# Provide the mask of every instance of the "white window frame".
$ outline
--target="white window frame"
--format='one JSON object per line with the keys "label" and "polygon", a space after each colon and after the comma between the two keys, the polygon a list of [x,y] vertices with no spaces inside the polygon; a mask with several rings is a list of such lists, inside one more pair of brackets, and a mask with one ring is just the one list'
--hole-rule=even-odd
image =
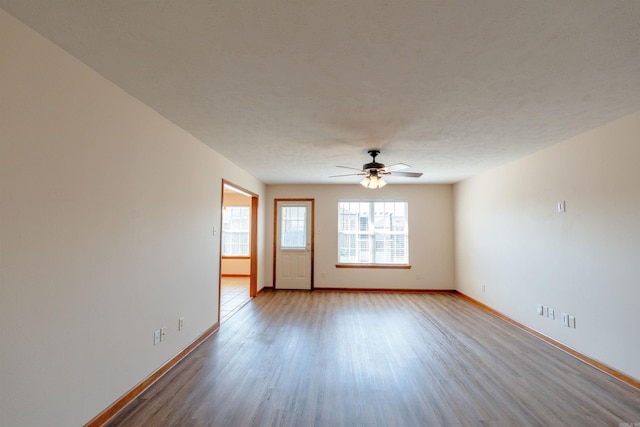
{"label": "white window frame", "polygon": [[[409,266],[409,218],[408,214],[409,206],[408,201],[404,200],[339,200],[338,205],[338,266]],[[401,212],[404,216],[394,217],[394,212]],[[357,204],[357,212],[347,213],[348,209],[355,209]],[[376,205],[379,211],[376,216]],[[352,218],[345,218],[346,214]]]}

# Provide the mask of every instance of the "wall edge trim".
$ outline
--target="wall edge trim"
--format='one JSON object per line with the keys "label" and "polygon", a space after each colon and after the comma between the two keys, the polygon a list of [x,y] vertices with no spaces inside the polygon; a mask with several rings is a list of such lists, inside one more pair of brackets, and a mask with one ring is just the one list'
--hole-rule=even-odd
{"label": "wall edge trim", "polygon": [[98,427],[104,425],[113,418],[121,411],[174,367],[201,344],[219,329],[219,322],[217,322],[202,333],[200,336],[176,355],[131,389],[106,408],[92,419],[83,426],[85,427]]}
{"label": "wall edge trim", "polygon": [[401,288],[397,289],[391,288],[363,288],[341,287],[315,287],[313,291],[324,292],[347,292],[380,293],[453,293],[457,292],[453,289],[419,289]]}
{"label": "wall edge trim", "polygon": [[640,380],[634,378],[622,372],[584,354],[542,333],[519,322],[494,309],[471,297],[455,289],[456,294],[470,303],[507,322],[543,341],[570,355],[586,364],[591,366],[604,373],[635,388],[640,390]]}

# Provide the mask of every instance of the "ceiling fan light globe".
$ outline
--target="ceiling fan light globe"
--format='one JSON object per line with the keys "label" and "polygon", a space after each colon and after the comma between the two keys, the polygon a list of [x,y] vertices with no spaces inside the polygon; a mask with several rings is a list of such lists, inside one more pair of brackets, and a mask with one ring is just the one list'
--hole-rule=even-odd
{"label": "ceiling fan light globe", "polygon": [[376,189],[384,187],[387,183],[380,177],[376,175],[372,175],[363,179],[360,183],[362,186],[368,189]]}

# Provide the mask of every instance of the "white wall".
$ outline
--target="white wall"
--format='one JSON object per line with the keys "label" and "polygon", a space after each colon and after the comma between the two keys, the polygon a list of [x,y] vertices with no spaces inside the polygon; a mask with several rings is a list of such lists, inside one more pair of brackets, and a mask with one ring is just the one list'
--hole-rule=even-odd
{"label": "white wall", "polygon": [[[85,423],[197,338],[217,321],[219,236],[212,236],[213,225],[220,227],[221,185],[223,177],[263,196],[264,185],[37,34],[0,10],[0,337],[0,426],[73,426]],[[166,342],[153,347],[153,331],[163,326],[167,328]],[[185,317],[185,330],[177,332],[177,318]],[[260,259],[259,282],[264,276],[264,262]],[[260,228],[264,229],[264,208]]]}
{"label": "white wall", "polygon": [[[315,274],[314,283],[316,287],[402,289],[454,289],[453,210],[453,185],[399,185],[391,183],[382,189],[366,190],[355,182],[351,185],[268,185],[266,201],[266,244],[265,249],[266,265],[265,280],[272,285],[274,205],[274,198],[315,198]],[[337,254],[338,201],[345,199],[390,199],[405,200],[409,202],[409,251],[411,270],[390,269],[354,269],[336,268]]]}
{"label": "white wall", "polygon": [[[640,112],[532,155],[455,185],[456,224],[456,264],[458,289],[516,320],[631,376],[640,379],[640,309],[640,166]],[[536,316],[536,304],[544,304],[556,309],[556,320]],[[562,311],[576,316],[576,330],[563,327],[560,317]],[[557,214],[557,203],[566,199],[566,214]]]}

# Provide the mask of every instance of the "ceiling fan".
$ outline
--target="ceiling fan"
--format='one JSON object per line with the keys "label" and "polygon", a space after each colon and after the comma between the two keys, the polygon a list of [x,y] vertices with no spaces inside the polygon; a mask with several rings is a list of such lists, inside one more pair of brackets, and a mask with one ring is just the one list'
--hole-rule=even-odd
{"label": "ceiling fan", "polygon": [[345,166],[336,166],[342,168],[351,169],[359,171],[359,173],[355,173],[330,176],[330,178],[348,176],[364,176],[364,179],[359,183],[366,188],[373,189],[381,188],[387,184],[382,177],[385,175],[392,175],[415,178],[419,178],[423,174],[418,172],[400,172],[400,171],[411,167],[403,163],[397,163],[389,166],[376,162],[376,157],[380,154],[380,150],[373,149],[368,151],[372,158],[372,161],[363,165],[361,169]]}

